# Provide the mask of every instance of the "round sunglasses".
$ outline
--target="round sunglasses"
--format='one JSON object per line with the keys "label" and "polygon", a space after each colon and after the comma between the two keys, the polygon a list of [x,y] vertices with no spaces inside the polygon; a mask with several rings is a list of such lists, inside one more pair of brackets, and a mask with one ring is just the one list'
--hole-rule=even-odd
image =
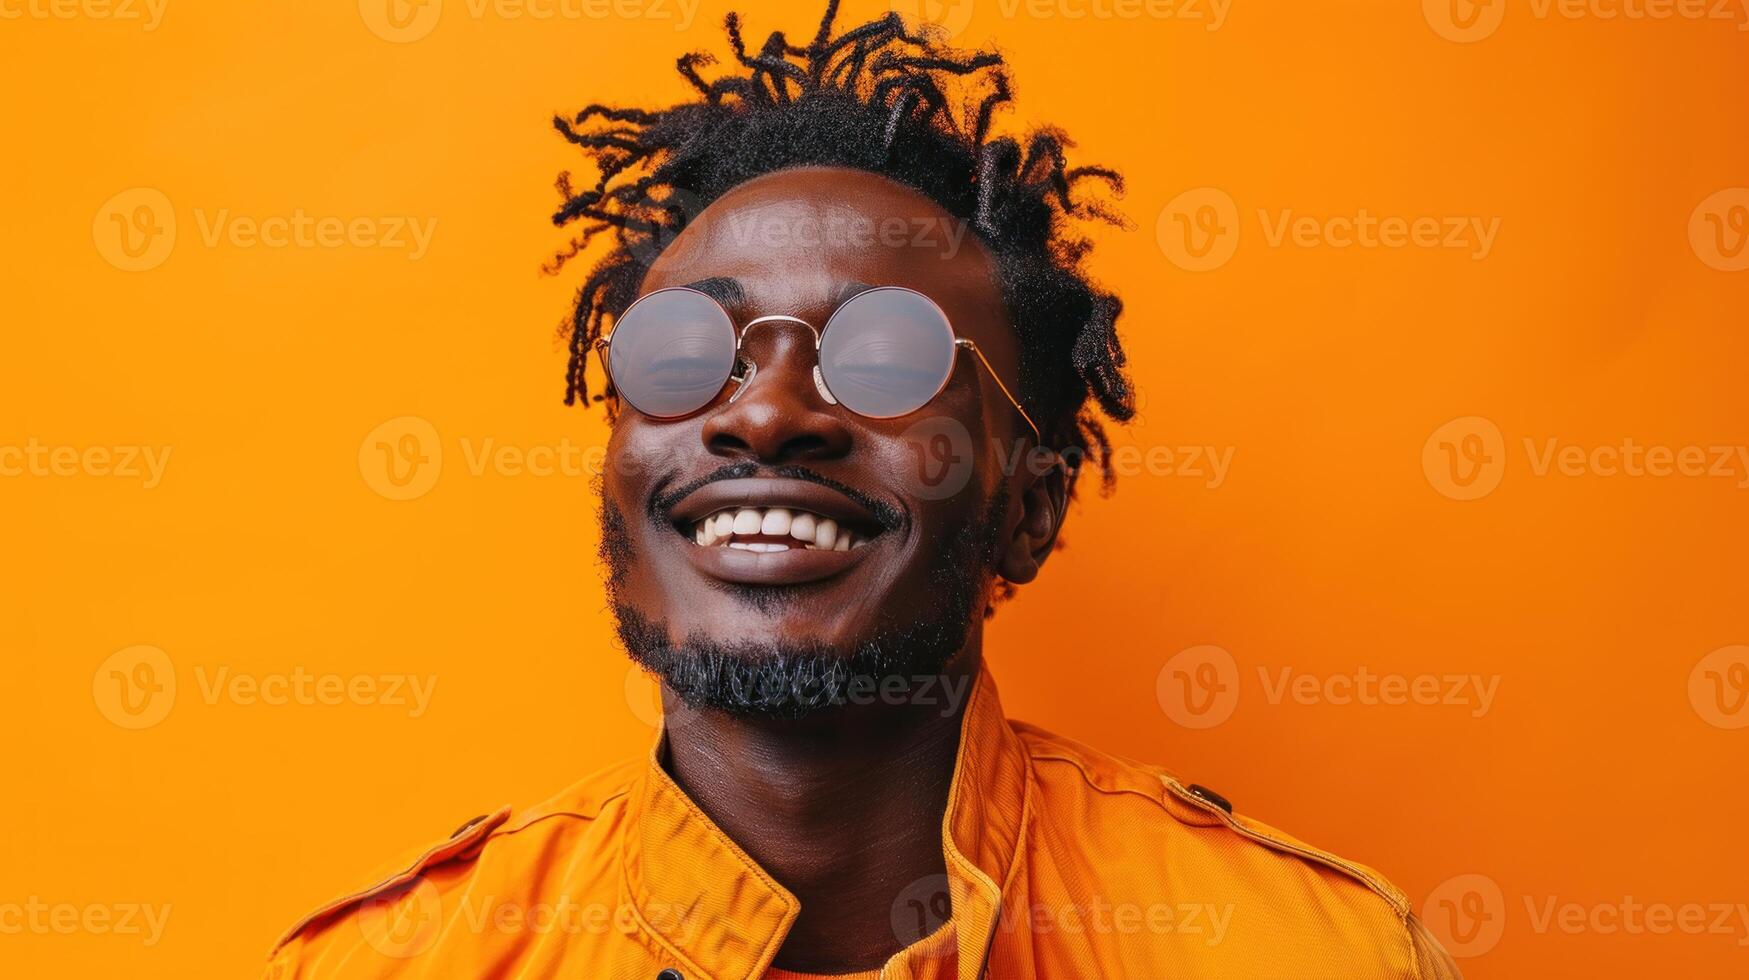
{"label": "round sunglasses", "polygon": [[741,353],[748,333],[759,324],[784,322],[803,325],[814,335],[816,354],[813,380],[822,399],[866,417],[884,419],[904,416],[923,408],[947,386],[960,350],[971,351],[1038,440],[1040,431],[973,341],[956,335],[946,315],[932,299],[910,288],[882,285],[859,292],[837,307],[822,330],[795,316],[769,315],[752,319],[737,332],[730,314],[712,296],[691,287],[665,287],[638,298],[617,320],[612,331],[595,342],[613,389],[623,402],[645,416],[665,420],[693,414],[712,403],[730,381],[738,386],[729,399],[732,403],[755,377],[758,366]]}

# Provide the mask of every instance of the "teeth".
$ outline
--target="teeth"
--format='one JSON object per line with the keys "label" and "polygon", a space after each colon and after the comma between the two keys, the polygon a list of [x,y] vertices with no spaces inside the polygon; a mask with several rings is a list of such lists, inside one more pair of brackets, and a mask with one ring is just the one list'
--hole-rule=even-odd
{"label": "teeth", "polygon": [[836,522],[828,518],[819,520],[815,530],[814,543],[819,549],[833,549],[838,529]]}
{"label": "teeth", "polygon": [[[857,535],[848,528],[842,528],[832,519],[803,511],[780,507],[766,508],[741,508],[721,511],[703,518],[693,525],[693,541],[699,546],[723,546],[760,553],[783,551],[799,546],[811,550],[847,551],[867,545],[868,539]],[[795,543],[736,541],[735,537],[754,535],[791,538]]]}

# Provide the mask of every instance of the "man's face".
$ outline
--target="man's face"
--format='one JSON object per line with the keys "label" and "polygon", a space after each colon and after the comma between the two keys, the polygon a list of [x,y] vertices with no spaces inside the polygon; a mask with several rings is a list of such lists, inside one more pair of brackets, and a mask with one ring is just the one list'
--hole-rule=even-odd
{"label": "man's face", "polygon": [[[659,421],[625,407],[614,425],[604,486],[604,549],[622,635],[635,658],[653,667],[690,701],[729,707],[706,687],[722,683],[722,661],[778,662],[814,671],[821,660],[936,670],[965,644],[1015,537],[1024,467],[1004,463],[1031,445],[1029,430],[974,362],[962,353],[946,388],[921,410],[897,419],[868,419],[824,400],[814,385],[814,335],[800,324],[778,321],[758,325],[745,336],[743,355],[758,366],[754,380],[689,417]],[[965,225],[913,190],[870,173],[834,168],[786,170],[740,185],[699,214],[651,267],[642,290],[700,284],[723,302],[738,328],[757,317],[784,313],[822,329],[837,306],[863,286],[905,286],[929,296],[944,310],[959,336],[973,340],[1012,388],[1019,359],[989,258]],[[698,525],[734,514],[748,528],[747,510],[759,515],[762,530],[698,543]],[[821,547],[820,526],[830,519],[855,546]],[[702,680],[695,669],[699,661],[713,661],[712,676]]]}

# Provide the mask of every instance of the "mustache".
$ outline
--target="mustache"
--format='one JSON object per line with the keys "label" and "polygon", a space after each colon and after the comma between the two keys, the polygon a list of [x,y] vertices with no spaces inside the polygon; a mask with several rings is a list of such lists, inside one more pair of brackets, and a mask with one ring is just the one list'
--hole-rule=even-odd
{"label": "mustache", "polygon": [[794,479],[813,483],[829,488],[851,499],[872,513],[883,530],[894,530],[903,524],[902,513],[892,505],[806,467],[791,465],[767,467],[751,461],[723,466],[702,477],[668,491],[659,491],[650,497],[650,517],[664,523],[672,523],[668,513],[685,497],[705,486],[722,480],[752,478],[761,476]]}

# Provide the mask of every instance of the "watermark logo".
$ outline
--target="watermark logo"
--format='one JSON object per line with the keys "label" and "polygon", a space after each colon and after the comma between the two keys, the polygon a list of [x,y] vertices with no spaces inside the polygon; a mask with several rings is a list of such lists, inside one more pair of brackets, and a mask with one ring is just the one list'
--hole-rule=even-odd
{"label": "watermark logo", "polygon": [[405,959],[424,953],[436,942],[442,926],[442,905],[436,887],[423,877],[410,884],[371,898],[361,907],[357,920],[366,941],[377,952],[389,957]]}
{"label": "watermark logo", "polygon": [[[907,885],[895,898],[890,909],[890,921],[895,938],[904,946],[912,946],[932,935],[952,917],[952,907],[949,881],[945,873],[922,877]],[[928,949],[944,951],[952,948],[938,945]]]}
{"label": "watermark logo", "polygon": [[919,498],[929,500],[944,500],[955,496],[967,487],[976,466],[972,437],[964,425],[952,416],[934,416],[925,418],[907,427],[901,437],[904,448],[911,455],[902,468],[908,490]]}
{"label": "watermark logo", "polygon": [[1749,645],[1731,645],[1713,651],[1696,663],[1689,676],[1687,686],[1690,703],[1697,715],[1710,725],[1721,729],[1734,730],[1749,727]]}
{"label": "watermark logo", "polygon": [[214,249],[222,245],[242,249],[262,247],[273,249],[370,249],[405,252],[409,261],[418,261],[427,254],[435,233],[437,218],[401,215],[343,217],[334,215],[312,215],[297,207],[288,214],[236,215],[227,207],[213,211],[196,207],[194,213],[203,246]]}
{"label": "watermark logo", "polygon": [[[1482,261],[1491,254],[1501,228],[1501,217],[1474,215],[1414,215],[1376,214],[1364,206],[1348,212],[1319,215],[1301,213],[1290,207],[1255,209],[1255,218],[1268,248],[1394,250],[1412,249],[1467,254],[1472,261]],[[1182,192],[1163,209],[1156,223],[1157,243],[1170,262],[1187,271],[1200,272],[1221,268],[1233,257],[1241,237],[1241,213],[1232,197],[1218,188],[1204,187]]]}
{"label": "watermark logo", "polygon": [[1504,437],[1496,424],[1480,415],[1452,419],[1435,430],[1424,443],[1422,454],[1423,471],[1430,485],[1441,494],[1455,500],[1474,500],[1492,493],[1502,480],[1506,464]]}
{"label": "watermark logo", "polygon": [[1489,712],[1499,689],[1501,676],[1465,673],[1435,674],[1378,673],[1363,665],[1352,671],[1321,675],[1299,672],[1289,665],[1272,672],[1259,666],[1258,675],[1267,702],[1273,706],[1289,702],[1300,705],[1435,706],[1455,706],[1469,708],[1471,717],[1480,718]]}
{"label": "watermark logo", "polygon": [[1274,211],[1260,208],[1257,212],[1267,246],[1276,249],[1288,245],[1299,248],[1422,249],[1466,253],[1473,262],[1489,257],[1499,232],[1502,218],[1473,215],[1376,215],[1363,206],[1351,214],[1313,215],[1299,214],[1289,207]]}
{"label": "watermark logo", "polygon": [[369,29],[381,39],[395,43],[407,43],[423,39],[434,30],[441,16],[443,0],[359,0],[360,15]]}
{"label": "watermark logo", "polygon": [[149,645],[135,645],[115,652],[99,664],[92,678],[93,698],[99,712],[109,721],[124,729],[137,730],[153,727],[166,718],[175,704],[177,692],[177,678],[174,665],[165,650]]}
{"label": "watermark logo", "polygon": [[899,14],[907,23],[915,26],[932,28],[950,40],[959,37],[969,26],[975,7],[975,0],[890,0],[890,9]]}
{"label": "watermark logo", "polygon": [[1232,0],[997,0],[1003,18],[1013,19],[1021,15],[1034,20],[1057,19],[1072,21],[1142,20],[1195,22],[1204,24],[1204,30],[1212,32],[1221,28],[1230,10]]}
{"label": "watermark logo", "polygon": [[465,936],[501,935],[529,939],[548,936],[635,935],[650,926],[683,943],[692,943],[702,922],[690,909],[659,902],[640,905],[583,901],[565,892],[534,902],[468,890],[446,900],[432,882],[421,877],[392,888],[364,902],[356,921],[367,944],[379,953],[397,959],[409,959],[431,951],[445,932]]}
{"label": "watermark logo", "polygon": [[1199,645],[1184,650],[1169,659],[1156,677],[1156,697],[1163,711],[1177,724],[1189,729],[1206,729],[1220,725],[1231,717],[1239,701],[1240,681],[1238,666],[1232,654],[1219,646]]}
{"label": "watermark logo", "polygon": [[[1749,6],[1744,0],[1528,0],[1522,11],[1538,21],[1560,20],[1571,21],[1586,20],[1636,22],[1677,20],[1734,23],[1738,31],[1749,30],[1749,22],[1744,15]],[[1498,30],[1504,17],[1507,0],[1423,0],[1423,12],[1428,24],[1441,37],[1457,43],[1473,43],[1490,37]]]}
{"label": "watermark logo", "polygon": [[141,480],[141,489],[152,490],[161,484],[173,447],[138,445],[98,445],[83,447],[47,444],[32,436],[24,445],[0,445],[0,477],[65,478],[81,477]]}
{"label": "watermark logo", "polygon": [[642,723],[656,730],[676,731],[689,725],[701,716],[700,712],[677,699],[671,711],[665,712],[662,695],[662,686],[655,676],[635,662],[627,666],[623,688],[626,702],[633,715]]}
{"label": "watermark logo", "polygon": [[1554,894],[1519,894],[1510,905],[1498,882],[1486,875],[1472,873],[1455,876],[1437,885],[1421,905],[1421,918],[1440,943],[1455,958],[1484,956],[1497,946],[1521,901],[1524,911],[1523,926],[1536,935],[1672,935],[1729,937],[1737,947],[1749,946],[1749,903],[1726,901],[1647,901],[1631,895],[1603,900],[1574,901]]}
{"label": "watermark logo", "polygon": [[1749,268],[1749,188],[1735,187],[1715,192],[1697,205],[1691,214],[1688,225],[1688,239],[1693,252],[1704,264],[1718,271],[1737,272]]}
{"label": "watermark logo", "polygon": [[628,227],[627,250],[646,267],[665,255],[672,261],[683,262],[702,249],[709,238],[708,227],[702,224],[707,205],[699,196],[682,189],[667,189],[661,198],[650,202],[648,218],[632,219]]}
{"label": "watermark logo", "polygon": [[[1463,708],[1475,719],[1489,714],[1499,692],[1502,676],[1470,673],[1382,673],[1362,664],[1351,670],[1320,673],[1300,671],[1292,666],[1257,666],[1257,683],[1267,705],[1328,706]],[[1182,650],[1163,665],[1156,678],[1156,697],[1163,711],[1181,727],[1200,730],[1220,726],[1232,716],[1242,696],[1243,678],[1233,655],[1219,646],[1205,645]]]}
{"label": "watermark logo", "polygon": [[160,942],[171,910],[171,905],[132,902],[92,903],[50,902],[33,895],[23,902],[0,902],[0,935],[99,935],[139,937],[142,947],[154,947]]}
{"label": "watermark logo", "polygon": [[1035,902],[1003,916],[1000,928],[1013,933],[1024,926],[1032,936],[1066,935],[1173,936],[1215,947],[1223,942],[1237,906],[1233,903],[1185,902],[1111,902],[1101,896],[1088,901],[1060,902]]}
{"label": "watermark logo", "polygon": [[1451,956],[1462,958],[1480,956],[1492,950],[1502,938],[1506,922],[1506,900],[1499,884],[1486,875],[1472,873],[1455,876],[1435,886],[1422,904],[1422,920]]}
{"label": "watermark logo", "polygon": [[[259,215],[236,214],[229,208],[195,207],[192,212],[201,245],[207,248],[267,249],[372,249],[404,252],[412,262],[424,258],[432,244],[438,219],[403,215],[361,216],[313,215],[298,207],[287,213]],[[93,239],[100,256],[122,271],[143,272],[157,268],[169,258],[178,240],[178,212],[164,193],[153,188],[137,187],[115,194],[100,207],[93,221]]]}
{"label": "watermark logo", "polygon": [[428,420],[415,416],[402,416],[385,421],[370,431],[360,444],[358,452],[359,471],[367,486],[385,499],[398,501],[411,500],[423,496],[435,486],[442,469],[442,444],[436,429]]}
{"label": "watermark logo", "polygon": [[162,21],[169,0],[0,0],[0,20],[32,19],[37,20],[88,20],[141,23],[143,32],[155,31]]}
{"label": "watermark logo", "polygon": [[1531,930],[1540,936],[1555,932],[1569,935],[1711,935],[1733,937],[1736,947],[1749,946],[1749,904],[1738,902],[1694,902],[1643,901],[1631,895],[1624,895],[1621,899],[1598,902],[1564,901],[1557,895],[1532,896],[1526,894],[1523,899]]}
{"label": "watermark logo", "polygon": [[[677,32],[691,27],[699,7],[699,0],[463,0],[458,8],[452,3],[451,10],[460,10],[469,20],[530,21],[636,20],[672,21]],[[443,14],[443,0],[359,0],[359,15],[369,30],[384,40],[394,43],[416,42],[428,36],[437,26]]]}
{"label": "watermark logo", "polygon": [[[210,706],[226,703],[241,707],[327,706],[351,705],[405,709],[409,718],[421,718],[430,707],[437,680],[436,676],[399,673],[359,674],[316,673],[299,666],[288,672],[254,673],[238,672],[227,666],[196,665],[192,668],[200,703]],[[170,656],[157,646],[137,645],[115,652],[99,664],[92,677],[93,698],[100,714],[119,727],[135,731],[160,724],[175,706],[178,695],[178,672]]]}
{"label": "watermark logo", "polygon": [[1215,187],[1201,187],[1181,192],[1161,212],[1156,225],[1156,235],[1159,246],[1171,262],[1186,271],[1199,272],[1217,269],[1231,259],[1238,245],[1240,230],[1237,203],[1225,192]]}
{"label": "watermark logo", "polygon": [[807,215],[801,216],[732,213],[719,219],[713,231],[740,248],[774,250],[814,250],[829,248],[844,250],[916,250],[948,260],[960,253],[972,230],[969,220],[935,215],[887,214],[877,218],[866,215],[833,213],[822,216]]}
{"label": "watermark logo", "polygon": [[1430,27],[1441,37],[1457,43],[1472,43],[1490,37],[1499,27],[1505,15],[1506,0],[1422,0],[1423,14]]}
{"label": "watermark logo", "polygon": [[437,681],[436,676],[398,673],[368,674],[313,673],[300,666],[291,671],[260,674],[233,672],[229,665],[210,669],[205,665],[196,665],[193,671],[203,703],[209,706],[225,701],[241,707],[327,706],[352,705],[406,709],[409,718],[421,718],[429,708]]}
{"label": "watermark logo", "polygon": [[[1233,0],[996,0],[995,9],[1003,19],[1058,20],[1076,23],[1088,21],[1141,21],[1196,23],[1211,33],[1224,25]],[[934,28],[951,40],[960,36],[970,24],[975,0],[890,0],[890,7],[913,25]]]}
{"label": "watermark logo", "polygon": [[664,722],[660,686],[648,672],[636,664],[630,664],[626,669],[623,686],[627,705],[638,720],[651,728],[661,729]]}
{"label": "watermark logo", "polygon": [[176,213],[168,197],[156,188],[136,187],[117,193],[102,204],[93,221],[93,239],[100,256],[116,268],[128,272],[148,271],[162,265],[170,256],[176,241]]}
{"label": "watermark logo", "polygon": [[[1525,437],[1519,441],[1528,473],[1535,478],[1551,477],[1617,479],[1717,479],[1730,481],[1736,489],[1749,489],[1749,445],[1643,443],[1631,437],[1593,445],[1567,443],[1557,437]],[[1422,447],[1422,469],[1431,486],[1441,494],[1456,500],[1474,500],[1492,493],[1500,483],[1507,466],[1507,445],[1497,425],[1482,416],[1468,416],[1445,423],[1432,433]]]}

